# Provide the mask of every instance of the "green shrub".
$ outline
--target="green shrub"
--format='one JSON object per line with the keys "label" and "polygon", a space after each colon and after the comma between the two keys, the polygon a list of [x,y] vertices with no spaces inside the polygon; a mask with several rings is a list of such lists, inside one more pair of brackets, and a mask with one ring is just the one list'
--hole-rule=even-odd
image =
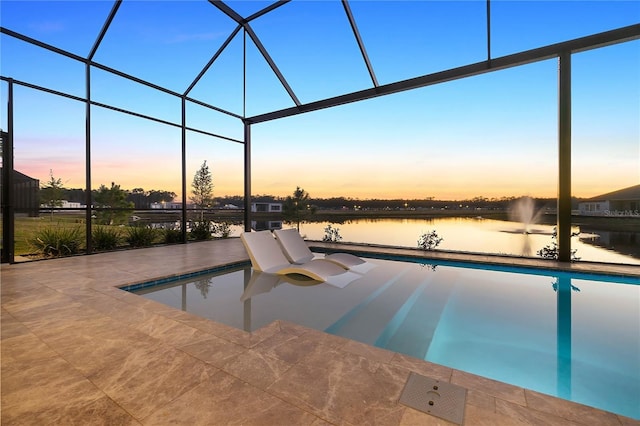
{"label": "green shrub", "polygon": [[208,240],[212,238],[211,222],[206,220],[204,221],[197,221],[193,222],[191,227],[190,234],[191,239],[196,240]]}
{"label": "green shrub", "polygon": [[338,242],[342,240],[342,236],[340,235],[339,228],[333,228],[331,224],[328,224],[324,229],[324,235],[322,241],[327,242]]}
{"label": "green shrub", "polygon": [[436,248],[443,240],[443,238],[439,237],[436,231],[432,230],[430,232],[420,235],[418,242],[418,247],[424,250],[431,250]]}
{"label": "green shrub", "polygon": [[92,230],[92,245],[95,250],[112,250],[116,248],[119,244],[121,239],[119,229],[107,226],[95,226]]}
{"label": "green shrub", "polygon": [[229,238],[231,234],[232,230],[231,229],[231,224],[228,222],[220,222],[222,223],[217,223],[213,224],[213,233],[220,236],[222,238]]}
{"label": "green shrub", "polygon": [[181,230],[175,229],[165,229],[164,232],[164,243],[169,244],[179,243],[182,242],[182,234]]}
{"label": "green shrub", "polygon": [[[559,256],[559,248],[557,242],[557,227],[554,227],[551,237],[551,245],[547,245],[541,249],[536,252],[541,257],[546,259],[557,260]],[[572,249],[570,252],[572,261],[580,260],[580,258],[576,256],[577,249]],[[579,232],[572,232],[570,236],[572,237],[577,236],[581,233]]]}
{"label": "green shrub", "polygon": [[132,247],[146,247],[151,246],[154,242],[157,235],[156,230],[149,227],[144,226],[128,227],[127,230],[127,234],[125,238],[126,242]]}
{"label": "green shrub", "polygon": [[33,237],[28,240],[29,245],[43,255],[49,257],[58,257],[76,254],[80,251],[84,238],[83,230],[79,227],[69,228],[56,227],[50,226],[37,231]]}

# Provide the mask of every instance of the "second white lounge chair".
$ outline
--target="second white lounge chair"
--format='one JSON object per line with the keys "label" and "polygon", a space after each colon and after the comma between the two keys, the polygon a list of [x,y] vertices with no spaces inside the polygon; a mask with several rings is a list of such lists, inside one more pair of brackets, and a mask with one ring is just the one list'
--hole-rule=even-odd
{"label": "second white lounge chair", "polygon": [[250,258],[253,268],[259,271],[280,275],[295,274],[303,275],[321,282],[325,282],[336,287],[343,288],[354,280],[362,277],[361,275],[347,270],[340,266],[327,260],[311,260],[302,264],[292,264],[285,256],[280,246],[268,229],[267,231],[249,232],[245,232],[241,234],[241,239]]}
{"label": "second white lounge chair", "polygon": [[324,259],[339,265],[344,268],[360,273],[364,273],[373,268],[375,264],[366,261],[357,256],[347,253],[335,253],[327,255],[323,257],[317,257],[308,247],[304,240],[295,228],[276,230],[273,232],[289,261],[295,264],[303,264],[314,259]]}

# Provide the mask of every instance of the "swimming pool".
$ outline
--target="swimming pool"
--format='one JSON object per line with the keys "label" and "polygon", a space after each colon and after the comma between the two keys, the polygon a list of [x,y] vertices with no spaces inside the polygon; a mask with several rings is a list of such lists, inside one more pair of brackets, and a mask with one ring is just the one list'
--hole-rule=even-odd
{"label": "swimming pool", "polygon": [[248,331],[255,330],[277,319],[282,319],[437,363],[638,419],[640,414],[640,278],[571,273],[555,271],[445,262],[427,264],[379,259],[370,259],[378,266],[342,289],[310,281],[297,281],[258,272],[247,266],[129,288],[136,293],[176,308]]}

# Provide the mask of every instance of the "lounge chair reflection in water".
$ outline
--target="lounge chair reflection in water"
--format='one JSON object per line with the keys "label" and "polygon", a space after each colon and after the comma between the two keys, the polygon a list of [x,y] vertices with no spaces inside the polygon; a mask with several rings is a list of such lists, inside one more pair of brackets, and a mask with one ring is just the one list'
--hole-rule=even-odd
{"label": "lounge chair reflection in water", "polygon": [[283,276],[294,274],[302,275],[317,281],[326,283],[336,287],[343,288],[355,280],[362,277],[360,274],[350,271],[335,263],[324,259],[313,259],[301,264],[292,264],[284,254],[279,244],[269,230],[255,232],[245,232],[241,234],[241,239],[250,258],[254,270]]}
{"label": "lounge chair reflection in water", "polygon": [[271,273],[263,272],[254,269],[251,273],[251,276],[245,290],[241,296],[240,301],[244,302],[245,301],[252,298],[257,295],[270,292],[274,288],[284,283],[291,284],[297,286],[313,286],[322,284],[320,281],[304,276],[296,274],[284,275],[279,275]]}

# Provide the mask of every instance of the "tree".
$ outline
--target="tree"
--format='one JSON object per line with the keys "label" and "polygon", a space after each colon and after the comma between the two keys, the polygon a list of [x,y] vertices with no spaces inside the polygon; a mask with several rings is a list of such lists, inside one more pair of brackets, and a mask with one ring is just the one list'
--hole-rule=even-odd
{"label": "tree", "polygon": [[53,220],[53,216],[54,208],[59,207],[63,205],[62,199],[64,190],[61,178],[55,178],[51,169],[50,172],[50,177],[46,184],[42,187],[40,193],[41,203],[49,208],[50,208],[51,220]]}
{"label": "tree", "polygon": [[128,195],[127,200],[133,202],[136,209],[144,209],[149,208],[152,204],[157,203],[170,202],[174,200],[176,196],[175,192],[160,190],[151,190],[147,191],[142,188],[133,188]]}
{"label": "tree", "polygon": [[113,182],[109,188],[102,184],[94,195],[94,203],[95,207],[101,209],[96,216],[102,224],[111,225],[117,222],[122,222],[128,215],[132,209],[133,211],[134,203],[127,200],[128,193]]}
{"label": "tree", "polygon": [[[192,195],[190,199],[198,208],[202,209],[210,207],[213,202],[213,190],[212,175],[205,160],[195,174],[191,185],[192,189]],[[204,211],[201,209],[201,220],[204,220]]]}
{"label": "tree", "polygon": [[298,231],[299,231],[300,224],[305,214],[312,211],[312,210],[309,204],[310,196],[306,191],[298,186],[292,196],[287,196],[283,208],[283,215],[285,220],[296,223]]}
{"label": "tree", "polygon": [[147,202],[147,195],[146,191],[142,188],[134,188],[129,192],[128,196],[128,200],[133,202],[135,207],[139,209],[144,208],[148,208],[149,206]]}
{"label": "tree", "polygon": [[170,202],[175,199],[177,195],[175,192],[162,190],[150,190],[147,194],[147,199],[149,204],[155,203]]}

